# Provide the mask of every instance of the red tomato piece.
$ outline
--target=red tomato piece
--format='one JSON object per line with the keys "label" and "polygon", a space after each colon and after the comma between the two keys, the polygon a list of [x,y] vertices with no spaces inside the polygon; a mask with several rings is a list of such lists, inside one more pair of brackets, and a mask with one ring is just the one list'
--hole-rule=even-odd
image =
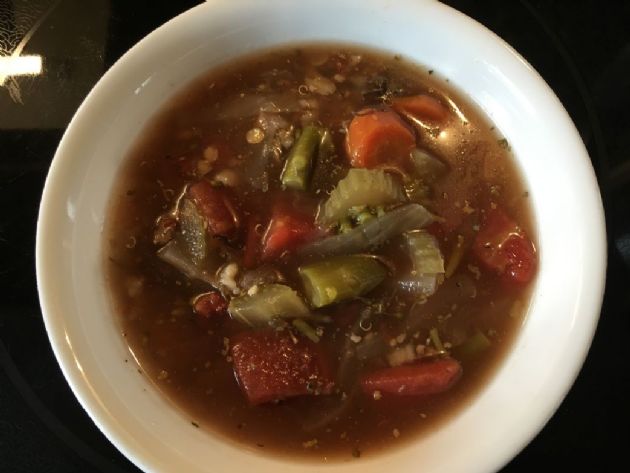
{"label": "red tomato piece", "polygon": [[233,361],[235,373],[240,387],[251,405],[303,395],[312,395],[331,394],[334,385],[327,362],[316,343],[300,338],[295,342],[288,332],[278,332],[274,330],[241,332],[230,340],[230,350]]}
{"label": "red tomato piece", "polygon": [[196,297],[193,303],[193,311],[202,317],[207,319],[216,318],[216,317],[226,315],[228,306],[227,302],[219,292],[215,291],[210,291],[210,292],[202,294]]}
{"label": "red tomato piece", "polygon": [[522,229],[501,209],[497,208],[487,212],[486,217],[473,244],[473,252],[481,263],[488,269],[499,275],[504,281],[509,283],[524,284],[530,281],[534,276],[537,262],[536,250],[533,244]]}
{"label": "red tomato piece", "polygon": [[191,186],[188,191],[197,208],[200,213],[206,220],[209,231],[213,234],[227,237],[232,236],[237,227],[238,218],[234,207],[223,189],[214,187],[207,180],[201,180]]}
{"label": "red tomato piece", "polygon": [[346,140],[346,146],[351,165],[357,167],[373,168],[383,164],[401,164],[405,166],[409,158],[410,153],[415,146],[415,135],[408,125],[394,111],[374,111],[355,116],[349,125]]}
{"label": "red tomato piece", "polygon": [[418,120],[423,121],[443,122],[449,117],[449,109],[441,103],[438,99],[429,95],[424,94],[415,96],[397,98],[392,101],[392,108],[403,115],[407,115]]}
{"label": "red tomato piece", "polygon": [[315,234],[316,230],[314,223],[314,217],[301,214],[285,205],[277,205],[272,214],[272,218],[264,237],[262,253],[262,260],[268,261],[279,256],[284,252],[293,250],[310,239]]}
{"label": "red tomato piece", "polygon": [[446,358],[433,361],[424,361],[407,365],[385,368],[369,373],[361,378],[360,383],[362,390],[369,395],[373,395],[375,391],[398,396],[417,396],[441,393],[451,388],[459,379],[462,373],[462,368],[459,362],[451,358]]}

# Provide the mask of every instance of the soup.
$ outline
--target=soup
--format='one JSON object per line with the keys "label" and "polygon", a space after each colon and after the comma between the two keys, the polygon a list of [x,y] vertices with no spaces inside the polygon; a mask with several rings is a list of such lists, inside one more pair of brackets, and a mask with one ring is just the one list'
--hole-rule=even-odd
{"label": "soup", "polygon": [[354,459],[416,439],[464,407],[488,380],[520,326],[537,264],[527,193],[505,139],[496,134],[493,126],[444,79],[396,55],[341,45],[306,45],[262,52],[216,69],[191,83],[157,114],[129,155],[112,196],[106,227],[105,255],[109,287],[122,332],[143,373],[190,418],[191,428],[204,428],[253,450],[321,460]]}

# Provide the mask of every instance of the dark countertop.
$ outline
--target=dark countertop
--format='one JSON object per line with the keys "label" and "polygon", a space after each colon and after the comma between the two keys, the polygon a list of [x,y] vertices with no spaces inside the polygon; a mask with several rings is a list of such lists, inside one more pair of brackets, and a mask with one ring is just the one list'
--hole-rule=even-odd
{"label": "dark countertop", "polygon": [[[172,17],[199,2],[188,0],[137,0],[0,0],[0,57],[22,50],[22,55],[39,54],[43,56],[43,75],[8,79],[0,86],[0,286],[0,468],[1,472],[138,472],[103,436],[80,407],[61,374],[46,337],[37,296],[34,265],[35,224],[40,196],[48,167],[67,124],[89,90],[116,59],[142,37]],[[540,434],[503,471],[510,472],[548,470],[559,464],[563,471],[615,471],[626,462],[627,437],[621,434],[630,422],[630,369],[626,366],[630,358],[630,180],[630,40],[630,2],[539,0],[448,0],[449,4],[473,17],[504,38],[537,69],[559,97],[573,119],[587,147],[600,184],[606,210],[609,248],[607,288],[599,326],[585,365],[566,399]]]}

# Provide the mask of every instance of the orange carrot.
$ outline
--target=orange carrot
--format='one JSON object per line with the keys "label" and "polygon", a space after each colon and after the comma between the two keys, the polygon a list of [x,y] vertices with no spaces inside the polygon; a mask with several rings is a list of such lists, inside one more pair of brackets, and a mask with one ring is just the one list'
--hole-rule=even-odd
{"label": "orange carrot", "polygon": [[355,116],[349,126],[346,141],[347,152],[352,166],[357,167],[373,168],[382,164],[404,164],[415,145],[415,137],[413,132],[396,113],[389,111],[373,111],[368,113]]}
{"label": "orange carrot", "polygon": [[393,99],[392,106],[396,111],[400,113],[422,121],[442,122],[448,119],[449,111],[438,99],[426,94]]}

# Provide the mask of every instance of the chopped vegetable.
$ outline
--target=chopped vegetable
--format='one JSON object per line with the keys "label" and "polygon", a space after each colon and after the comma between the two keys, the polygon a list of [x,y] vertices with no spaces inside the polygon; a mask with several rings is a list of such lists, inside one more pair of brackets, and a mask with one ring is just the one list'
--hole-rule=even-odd
{"label": "chopped vegetable", "polygon": [[224,190],[213,187],[207,180],[202,180],[190,186],[188,193],[197,207],[200,215],[205,219],[208,229],[212,234],[229,237],[236,230],[238,222],[233,208]]}
{"label": "chopped vegetable", "polygon": [[207,269],[203,269],[193,264],[190,258],[183,249],[180,242],[175,239],[173,239],[157,251],[157,256],[164,261],[180,271],[190,278],[202,281],[213,285],[218,282],[213,270],[212,272]]}
{"label": "chopped vegetable", "polygon": [[312,217],[307,218],[296,213],[286,213],[276,212],[271,221],[263,239],[262,260],[269,261],[280,256],[286,251],[292,251],[310,238],[315,233],[315,228],[312,222]]}
{"label": "chopped vegetable", "polygon": [[317,152],[320,141],[324,132],[315,126],[307,126],[303,130],[300,136],[293,146],[287,159],[281,175],[281,180],[283,188],[298,190],[307,190],[313,166],[313,161]]}
{"label": "chopped vegetable", "polygon": [[368,206],[387,205],[404,201],[404,194],[401,186],[395,177],[381,170],[355,169],[350,169],[346,177],[339,182],[322,207],[317,219],[324,224],[330,224],[338,221],[347,215],[351,208],[357,206]]}
{"label": "chopped vegetable", "polygon": [[240,287],[247,291],[254,286],[262,286],[270,284],[281,283],[285,281],[285,279],[282,273],[272,266],[268,265],[263,265],[244,272],[239,282]]}
{"label": "chopped vegetable", "polygon": [[408,162],[410,153],[415,146],[415,137],[413,132],[394,111],[370,111],[354,117],[349,126],[346,139],[347,150],[351,165],[355,167],[373,168],[383,164],[395,165],[400,164],[404,165]]}
{"label": "chopped vegetable", "polygon": [[204,221],[193,202],[186,198],[180,202],[178,215],[179,219],[179,228],[176,233],[176,237],[181,244],[181,247],[190,258],[193,263],[197,266],[201,265],[207,255],[206,231],[204,225]]}
{"label": "chopped vegetable", "polygon": [[300,254],[307,255],[328,256],[357,253],[381,245],[391,238],[407,231],[421,228],[434,221],[434,216],[425,209],[422,205],[414,203],[396,208],[376,218],[345,233],[329,237],[304,245],[300,250]]}
{"label": "chopped vegetable", "polygon": [[435,180],[438,177],[445,173],[448,169],[445,163],[436,157],[428,153],[427,151],[416,148],[411,152],[411,160],[417,175],[421,177],[426,181],[430,182]]}
{"label": "chopped vegetable", "polygon": [[369,256],[359,255],[352,255],[348,256],[341,256],[320,261],[303,266],[298,269],[305,289],[306,294],[312,306],[317,308],[358,297],[372,290],[384,280],[387,274],[385,266],[376,259]]}
{"label": "chopped vegetable", "polygon": [[390,352],[387,356],[387,360],[390,366],[399,366],[404,364],[408,364],[416,360],[417,356],[416,351],[413,345],[408,343],[408,344],[396,348]]}
{"label": "chopped vegetable", "polygon": [[458,381],[462,373],[462,368],[459,362],[451,358],[446,358],[433,361],[423,361],[408,365],[385,368],[367,374],[361,380],[362,391],[372,398],[375,391],[396,396],[415,396],[435,394],[448,390]]}
{"label": "chopped vegetable", "polygon": [[416,275],[410,275],[406,277],[402,276],[397,282],[397,287],[406,292],[418,294],[426,296],[432,295],[437,289],[438,278],[436,274],[418,274]]}
{"label": "chopped vegetable", "polygon": [[302,319],[294,319],[291,324],[301,333],[314,343],[319,343],[320,339],[316,332],[307,322]]}
{"label": "chopped vegetable", "polygon": [[221,316],[226,315],[227,313],[228,304],[223,297],[218,291],[212,291],[198,295],[193,301],[193,311],[197,314],[207,319],[215,318]]}
{"label": "chopped vegetable", "polygon": [[170,241],[174,237],[177,226],[177,219],[170,213],[161,215],[156,221],[155,228],[153,238],[153,243],[156,245],[164,245]]}
{"label": "chopped vegetable", "polygon": [[279,284],[271,284],[260,287],[257,293],[238,296],[231,299],[228,308],[231,317],[253,327],[266,325],[274,318],[291,318],[308,317],[310,313],[307,307],[296,291],[287,286]]}
{"label": "chopped vegetable", "polygon": [[429,274],[444,273],[444,263],[437,239],[427,232],[422,230],[405,233],[405,237],[408,249],[413,265],[414,270],[419,274]]}
{"label": "chopped vegetable", "polygon": [[500,208],[489,210],[473,244],[473,251],[479,260],[488,269],[495,272],[506,282],[517,284],[525,284],[533,278],[536,266],[536,251],[533,244],[522,229]]}
{"label": "chopped vegetable", "polygon": [[458,353],[466,357],[475,356],[486,350],[492,346],[492,343],[488,337],[484,333],[477,329],[475,332],[475,334],[468,338],[458,349]]}
{"label": "chopped vegetable", "polygon": [[444,352],[444,347],[439,335],[438,329],[435,327],[431,329],[429,333],[431,341],[436,350],[440,352]]}
{"label": "chopped vegetable", "polygon": [[423,94],[414,96],[397,98],[392,101],[392,107],[398,112],[417,120],[423,121],[444,122],[448,117],[449,111],[438,99],[426,94]]}
{"label": "chopped vegetable", "polygon": [[287,331],[279,333],[273,330],[256,331],[242,332],[230,339],[230,353],[233,360],[235,373],[241,389],[251,405],[255,405],[301,395],[314,395],[331,394],[334,385],[327,361],[314,343],[305,339],[294,340]]}
{"label": "chopped vegetable", "polygon": [[464,241],[464,237],[461,235],[457,235],[457,242],[451,253],[450,257],[446,266],[445,275],[446,278],[450,278],[455,272],[461,261],[465,251]]}

